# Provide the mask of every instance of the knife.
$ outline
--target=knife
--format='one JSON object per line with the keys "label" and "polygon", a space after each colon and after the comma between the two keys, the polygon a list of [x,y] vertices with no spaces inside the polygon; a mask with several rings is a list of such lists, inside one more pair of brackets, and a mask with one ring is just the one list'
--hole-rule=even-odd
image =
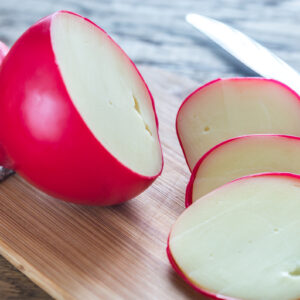
{"label": "knife", "polygon": [[252,39],[241,32],[219,21],[197,14],[191,14],[186,14],[186,21],[202,32],[238,60],[259,75],[263,77],[275,79],[282,82],[290,87],[300,95],[300,74],[282,60],[267,49]]}

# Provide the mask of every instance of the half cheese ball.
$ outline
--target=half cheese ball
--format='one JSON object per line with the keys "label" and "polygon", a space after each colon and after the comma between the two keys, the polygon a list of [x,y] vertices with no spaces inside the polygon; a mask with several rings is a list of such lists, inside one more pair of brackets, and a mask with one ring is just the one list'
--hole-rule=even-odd
{"label": "half cheese ball", "polygon": [[206,152],[219,143],[237,136],[253,134],[279,134],[300,136],[300,99],[298,95],[287,86],[277,81],[268,79],[258,78],[234,78],[230,79],[218,79],[203,86],[194,92],[184,101],[179,110],[177,116],[176,125],[178,137],[188,165],[191,171],[197,162]]}
{"label": "half cheese ball", "polygon": [[227,184],[206,195],[187,208],[178,219],[172,228],[169,238],[167,251],[171,263],[180,276],[198,291],[217,299],[270,300],[300,300],[300,177],[292,174],[280,174],[263,174],[245,177]]}
{"label": "half cheese ball", "polygon": [[0,126],[0,141],[11,167],[33,184],[44,191],[61,199],[84,204],[110,205],[122,202],[134,197],[147,188],[161,172],[163,163],[158,131],[158,124],[153,99],[143,79],[133,63],[114,41],[100,28],[89,20],[70,12],[60,11],[39,21],[25,32],[13,46],[4,60],[0,74],[0,122],[6,126]]}
{"label": "half cheese ball", "polygon": [[298,137],[279,135],[250,135],[231,139],[219,144],[206,153],[198,162],[193,170],[186,192],[186,206],[188,206],[206,194],[228,182],[244,176],[258,173],[271,172],[283,172],[300,174],[300,138]]}

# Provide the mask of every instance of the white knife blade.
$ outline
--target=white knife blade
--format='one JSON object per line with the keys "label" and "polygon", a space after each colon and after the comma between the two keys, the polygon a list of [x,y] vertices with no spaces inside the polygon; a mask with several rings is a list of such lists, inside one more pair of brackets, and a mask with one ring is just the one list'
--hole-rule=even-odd
{"label": "white knife blade", "polygon": [[223,23],[201,15],[195,14],[186,14],[186,21],[202,32],[233,56],[249,68],[258,74],[263,77],[275,79],[284,83],[290,87],[300,95],[300,74],[282,60],[267,49],[241,32]]}

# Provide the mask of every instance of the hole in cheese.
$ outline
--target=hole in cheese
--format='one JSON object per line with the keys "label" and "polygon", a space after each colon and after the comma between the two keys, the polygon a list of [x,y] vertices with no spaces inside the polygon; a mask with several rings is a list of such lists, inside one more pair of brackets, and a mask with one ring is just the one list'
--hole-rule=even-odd
{"label": "hole in cheese", "polygon": [[206,133],[210,131],[210,127],[209,126],[205,126],[204,131]]}
{"label": "hole in cheese", "polygon": [[152,136],[152,133],[148,125],[144,120],[141,113],[139,104],[135,96],[133,96],[134,103],[134,107],[135,109],[139,115],[143,120],[145,127],[146,131]]}
{"label": "hole in cheese", "polygon": [[298,266],[292,271],[288,273],[292,276],[300,276],[300,266]]}

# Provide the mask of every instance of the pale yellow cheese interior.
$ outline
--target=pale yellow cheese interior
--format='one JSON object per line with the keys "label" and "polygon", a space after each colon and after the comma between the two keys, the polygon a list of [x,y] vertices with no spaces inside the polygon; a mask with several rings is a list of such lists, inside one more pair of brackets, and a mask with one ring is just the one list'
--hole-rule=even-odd
{"label": "pale yellow cheese interior", "polygon": [[264,133],[295,135],[300,137],[300,102],[297,96],[286,88],[284,88],[279,84],[259,78],[247,79],[228,79],[218,81],[203,88],[192,96],[182,107],[178,115],[177,124],[179,136],[181,140],[188,163],[192,169],[203,154],[219,143],[225,140],[242,135]]}
{"label": "pale yellow cheese interior", "polygon": [[281,176],[264,176],[260,177],[242,179],[229,184],[203,197],[185,210],[175,223],[170,236],[170,250],[176,262],[187,278],[197,286],[214,293],[228,296],[239,299],[250,300],[293,300],[300,299],[300,180]]}
{"label": "pale yellow cheese interior", "polygon": [[286,137],[276,136],[265,136],[253,135],[251,136],[239,138],[223,144],[210,153],[201,163],[197,171],[193,186],[192,197],[193,201],[195,201],[212,190],[224,184],[240,177],[256,173],[271,172],[286,172],[300,174],[300,140]]}
{"label": "pale yellow cheese interior", "polygon": [[109,152],[125,165],[134,171],[143,175],[150,176],[156,175],[160,170],[162,165],[162,157],[157,132],[155,117],[150,97],[145,85],[133,65],[121,50],[111,40],[105,33],[89,22],[73,14],[61,12],[54,15],[51,25],[51,40],[57,63],[67,89],[76,108],[87,125],[94,135]]}

